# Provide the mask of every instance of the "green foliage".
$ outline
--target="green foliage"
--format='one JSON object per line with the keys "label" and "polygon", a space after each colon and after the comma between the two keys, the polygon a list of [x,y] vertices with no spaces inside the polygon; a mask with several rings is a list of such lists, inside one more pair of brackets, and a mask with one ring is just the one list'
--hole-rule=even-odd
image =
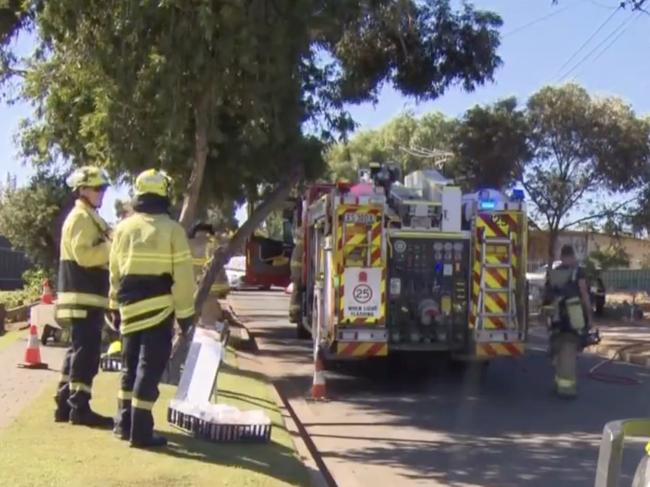
{"label": "green foliage", "polygon": [[599,249],[590,253],[589,258],[589,263],[593,262],[596,268],[603,271],[611,269],[625,268],[629,268],[630,264],[630,256],[620,245],[616,245],[603,249]]}
{"label": "green foliage", "polygon": [[[553,252],[557,235],[561,230],[591,221],[607,220],[607,225],[631,224],[637,233],[650,229],[650,188],[642,192],[634,212],[629,211],[630,201],[624,199],[609,206],[591,200],[596,191],[617,194],[643,187],[650,175],[650,120],[637,117],[629,105],[615,97],[593,98],[580,86],[569,84],[558,87],[546,87],[531,96],[525,108],[519,109],[514,98],[506,99],[489,106],[477,106],[469,110],[458,120],[451,120],[436,112],[418,119],[409,114],[403,114],[376,130],[359,133],[346,143],[333,146],[326,154],[332,175],[354,178],[358,167],[367,166],[369,162],[398,162],[406,173],[419,168],[432,166],[432,160],[407,149],[444,150],[454,153],[444,168],[446,175],[456,179],[467,191],[482,187],[501,187],[513,182],[522,182],[532,204],[532,216],[552,233],[549,254]],[[573,221],[567,220],[571,213],[581,211],[588,214]]]}
{"label": "green foliage", "polygon": [[285,226],[282,211],[278,211],[276,210],[271,213],[264,222],[263,226],[258,233],[268,238],[280,241],[285,241]]}
{"label": "green foliage", "polygon": [[466,190],[474,190],[478,187],[501,187],[519,178],[523,167],[530,155],[527,143],[526,121],[524,112],[517,109],[516,100],[512,98],[500,101],[490,106],[477,106],[467,111],[461,119],[451,119],[438,112],[433,112],[418,118],[409,113],[400,115],[378,129],[359,133],[348,142],[335,145],[326,153],[332,177],[356,178],[357,168],[367,167],[370,162],[396,162],[402,167],[404,174],[420,169],[432,167],[436,157],[424,155],[433,152],[451,153],[444,167],[446,176],[455,178]]}
{"label": "green foliage", "polygon": [[0,291],[0,303],[4,304],[7,309],[12,308],[37,301],[42,292],[43,281],[47,278],[52,279],[51,274],[42,269],[26,270],[22,276],[24,284],[23,288],[19,290],[9,291]]}
{"label": "green foliage", "polygon": [[65,183],[65,178],[53,173],[40,172],[29,180],[29,184],[20,188],[16,186],[15,181],[10,179],[0,190],[0,233],[8,239],[14,248],[24,251],[29,259],[38,267],[46,271],[49,275],[53,274],[58,253],[58,236],[59,228],[62,223],[61,211],[70,195]]}
{"label": "green foliage", "polygon": [[218,233],[227,233],[234,231],[238,228],[238,220],[235,218],[236,208],[235,204],[231,202],[225,202],[219,205],[213,205],[206,210],[207,221],[210,222]]}
{"label": "green foliage", "polygon": [[34,294],[34,292],[21,289],[20,290],[4,291],[0,291],[0,304],[3,304],[7,309],[11,309],[26,304],[33,302],[38,298],[39,294]]}
{"label": "green foliage", "polygon": [[347,142],[334,145],[328,150],[326,157],[332,178],[342,177],[352,180],[356,179],[357,170],[368,166],[370,162],[390,163],[398,163],[406,173],[431,166],[431,158],[417,155],[410,149],[440,150],[445,151],[450,149],[457,122],[438,112],[433,112],[419,118],[410,113],[401,114],[376,130],[364,131],[357,134]]}
{"label": "green foliage", "polygon": [[613,191],[630,189],[642,183],[647,176],[647,165],[650,158],[650,124],[636,117],[630,106],[616,98],[594,99],[582,88],[571,83],[560,87],[545,87],[529,99],[527,112],[530,129],[530,141],[534,157],[526,169],[524,184],[539,213],[545,220],[550,229],[557,230],[571,226],[564,221],[569,212],[578,208],[583,198],[590,192],[600,188]]}
{"label": "green foliage", "polygon": [[527,127],[525,113],[517,108],[516,98],[508,98],[489,106],[476,106],[466,112],[458,124],[453,136],[452,147],[454,154],[454,175],[466,189],[476,189],[481,187],[500,188],[521,178],[523,168],[531,156],[527,140]]}
{"label": "green foliage", "polygon": [[[21,137],[24,155],[35,163],[49,165],[62,156],[76,163],[100,162],[117,178],[126,178],[149,166],[161,165],[177,178],[179,194],[184,189],[195,207],[200,194],[204,204],[241,202],[251,185],[276,183],[293,167],[304,165],[307,177],[315,177],[323,170],[322,147],[354,127],[343,104],[375,99],[379,87],[387,81],[404,94],[425,99],[436,98],[455,82],[470,90],[491,79],[500,62],[497,52],[501,19],[494,13],[476,10],[468,5],[455,12],[447,0],[420,2],[413,0],[366,0],[358,2],[299,0],[251,0],[247,2],[183,1],[179,0],[104,2],[97,0],[32,0],[21,3],[32,21],[11,26],[36,25],[41,40],[38,52],[29,61],[23,96],[37,106],[36,117],[24,125]],[[317,137],[304,137],[304,127]],[[11,52],[6,41],[2,52]]]}

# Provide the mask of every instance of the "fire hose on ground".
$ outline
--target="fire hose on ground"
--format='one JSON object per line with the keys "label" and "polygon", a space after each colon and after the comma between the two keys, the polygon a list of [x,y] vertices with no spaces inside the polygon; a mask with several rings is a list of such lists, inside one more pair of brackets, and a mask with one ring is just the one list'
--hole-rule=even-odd
{"label": "fire hose on ground", "polygon": [[621,347],[615,351],[615,353],[609,359],[603,360],[591,368],[587,373],[588,377],[594,380],[611,384],[626,385],[639,385],[643,382],[636,378],[602,371],[601,369],[607,365],[613,363],[618,357],[623,358],[622,355],[627,350],[643,346],[648,346],[648,343],[644,342],[635,342]]}

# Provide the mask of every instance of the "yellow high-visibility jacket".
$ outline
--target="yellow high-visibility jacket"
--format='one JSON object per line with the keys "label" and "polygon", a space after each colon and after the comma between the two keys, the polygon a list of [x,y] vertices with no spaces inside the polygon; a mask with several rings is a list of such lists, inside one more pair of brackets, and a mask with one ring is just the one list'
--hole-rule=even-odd
{"label": "yellow high-visibility jacket", "polygon": [[296,238],[294,247],[292,252],[290,264],[291,279],[295,286],[299,286],[301,282],[302,278],[303,257],[304,251],[304,244],[301,236]]}
{"label": "yellow high-visibility jacket", "polygon": [[129,334],[156,326],[174,313],[177,319],[190,318],[194,313],[193,297],[195,289],[191,254],[184,229],[166,214],[152,214],[136,212],[118,224],[116,228],[110,255],[110,309],[120,309],[121,319],[121,334]]}
{"label": "yellow high-visibility jacket", "polygon": [[105,309],[108,305],[109,276],[108,266],[110,247],[108,226],[92,207],[82,199],[78,199],[63,223],[61,236],[56,309],[56,319],[64,322],[73,318],[80,319],[86,318],[89,309],[94,308]]}
{"label": "yellow high-visibility jacket", "polygon": [[[195,280],[197,284],[206,268],[211,261],[214,251],[219,245],[219,241],[215,238],[208,238],[201,236],[197,236],[189,241],[189,243],[192,255]],[[225,269],[221,269],[210,289],[210,293],[219,294],[226,293],[230,290]]]}

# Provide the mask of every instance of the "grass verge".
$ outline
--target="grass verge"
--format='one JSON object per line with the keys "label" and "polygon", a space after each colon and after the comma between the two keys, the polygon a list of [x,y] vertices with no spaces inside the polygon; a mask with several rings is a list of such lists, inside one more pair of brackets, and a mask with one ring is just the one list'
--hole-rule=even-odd
{"label": "grass verge", "polygon": [[27,336],[27,330],[16,330],[14,331],[7,331],[4,335],[0,336],[0,350],[1,350],[12,344],[20,338]]}
{"label": "grass verge", "polygon": [[[265,444],[213,444],[194,439],[168,425],[166,418],[166,408],[175,391],[174,387],[162,385],[160,398],[154,409],[156,428],[168,437],[171,446],[161,451],[149,451],[130,449],[126,443],[112,437],[110,432],[52,422],[52,389],[24,410],[16,421],[0,433],[0,484],[15,486],[131,486],[135,485],[158,486],[262,486],[309,485],[307,470],[296,455],[291,438],[285,427],[280,413],[273,400],[269,386],[259,374],[238,369],[233,354],[229,353],[219,376],[219,401],[237,406],[241,409],[263,409],[273,420],[272,442]],[[114,414],[119,373],[99,373],[94,386],[93,408],[103,414]]]}

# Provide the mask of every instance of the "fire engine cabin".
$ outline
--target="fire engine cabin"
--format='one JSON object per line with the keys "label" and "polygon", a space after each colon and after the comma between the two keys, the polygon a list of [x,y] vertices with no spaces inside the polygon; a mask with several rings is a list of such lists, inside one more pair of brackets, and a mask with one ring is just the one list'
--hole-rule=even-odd
{"label": "fire engine cabin", "polygon": [[509,198],[496,191],[485,191],[463,196],[460,189],[435,171],[417,171],[407,176],[401,184],[399,171],[382,166],[361,175],[362,182],[355,185],[337,185],[305,204],[304,213],[306,240],[304,266],[303,324],[330,359],[347,359],[383,356],[393,352],[450,352],[464,359],[487,359],[502,355],[521,356],[526,335],[526,213],[520,192]]}

